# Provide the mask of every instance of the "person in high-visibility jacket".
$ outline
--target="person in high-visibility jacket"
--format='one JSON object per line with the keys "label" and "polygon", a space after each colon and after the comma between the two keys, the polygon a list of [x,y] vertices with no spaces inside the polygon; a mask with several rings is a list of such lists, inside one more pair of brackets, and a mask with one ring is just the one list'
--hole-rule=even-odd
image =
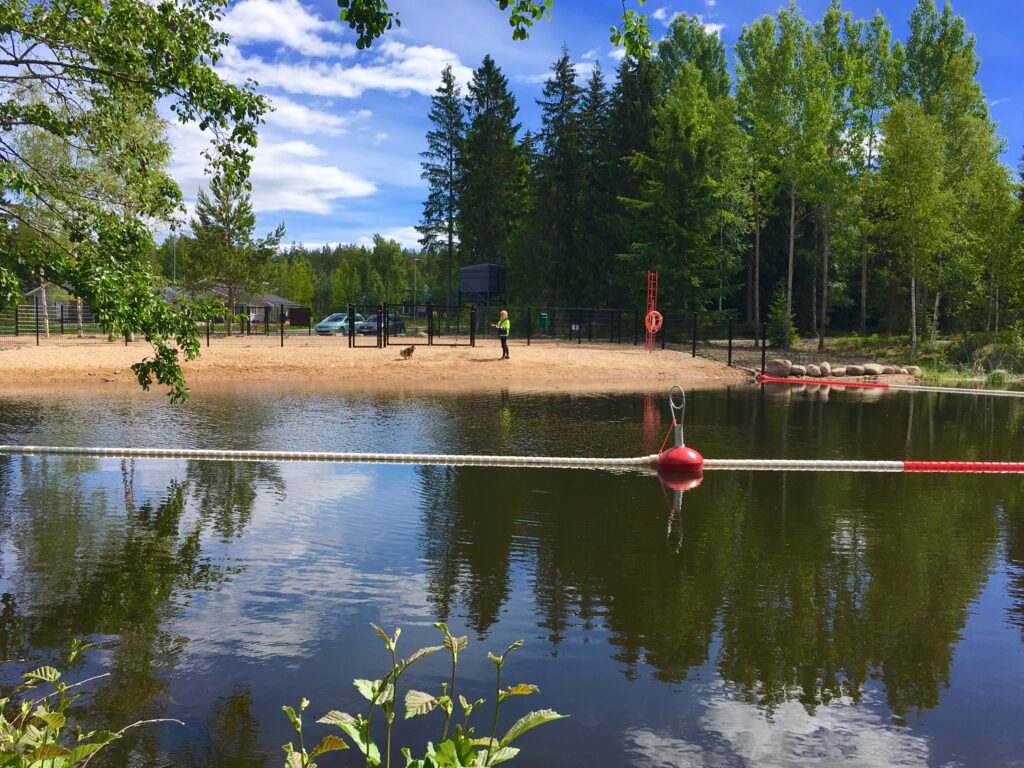
{"label": "person in high-visibility jacket", "polygon": [[509,359],[509,352],[507,342],[510,329],[510,324],[508,312],[503,309],[499,315],[499,321],[490,325],[497,329],[502,348],[502,359]]}

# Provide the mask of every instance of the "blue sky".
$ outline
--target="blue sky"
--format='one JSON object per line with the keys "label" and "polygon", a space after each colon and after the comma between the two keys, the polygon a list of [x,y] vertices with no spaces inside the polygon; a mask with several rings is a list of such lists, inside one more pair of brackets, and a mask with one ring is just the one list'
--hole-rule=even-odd
{"label": "blue sky", "polygon": [[[261,232],[286,223],[286,241],[308,244],[367,242],[378,232],[413,247],[425,189],[420,179],[419,154],[424,148],[429,102],[444,66],[450,62],[463,85],[488,52],[506,73],[519,103],[523,128],[536,128],[540,118],[535,102],[547,73],[565,43],[584,77],[598,59],[610,80],[621,53],[609,43],[609,29],[622,12],[620,0],[555,0],[551,21],[535,25],[529,41],[513,42],[506,15],[490,0],[391,0],[403,23],[366,51],[356,51],[353,34],[339,21],[336,3],[331,0],[238,0],[232,3],[221,26],[233,39],[217,69],[232,82],[253,77],[277,109],[262,128],[253,171],[253,197]],[[1019,0],[961,0],[954,7],[976,37],[982,87],[1008,149],[1003,159],[1016,168],[1024,143],[1024,52],[1018,34],[1024,27],[1024,3]],[[649,0],[644,9],[655,37],[661,37],[674,13],[698,15],[724,38],[730,52],[744,24],[779,8],[778,0]],[[175,152],[171,170],[190,203],[204,180],[201,153],[206,141],[195,127],[170,126]],[[864,18],[881,9],[900,39],[905,35],[914,0],[847,0],[843,7]],[[806,0],[799,5],[808,19],[819,19],[828,0]]]}

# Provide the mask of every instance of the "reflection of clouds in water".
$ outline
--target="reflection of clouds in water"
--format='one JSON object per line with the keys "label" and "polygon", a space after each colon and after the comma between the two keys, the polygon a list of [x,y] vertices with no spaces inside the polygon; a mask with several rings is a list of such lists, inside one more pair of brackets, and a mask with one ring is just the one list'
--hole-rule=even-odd
{"label": "reflection of clouds in water", "polygon": [[396,572],[392,561],[378,560],[365,541],[381,526],[378,516],[345,515],[347,506],[363,504],[372,495],[386,520],[393,509],[379,472],[354,466],[284,462],[277,465],[287,496],[284,501],[265,488],[258,494],[252,519],[241,538],[229,547],[230,558],[244,566],[244,570],[215,594],[193,596],[192,604],[177,622],[174,630],[190,638],[189,651],[192,666],[216,665],[216,656],[225,654],[244,659],[299,658],[309,655],[325,637],[336,635],[349,616],[370,606],[382,607],[378,621],[388,626],[431,621],[425,574]]}
{"label": "reflection of clouds in water", "polygon": [[708,708],[700,720],[701,730],[717,743],[713,746],[688,741],[645,728],[627,730],[623,735],[628,749],[633,755],[631,765],[646,768],[686,768],[699,765],[740,763],[759,766],[833,765],[854,766],[924,766],[928,764],[929,751],[928,740],[887,723],[879,712],[871,709],[867,699],[858,705],[844,698],[818,708],[812,717],[797,700],[784,702],[774,711],[771,723],[756,706],[732,699],[720,688],[707,688]]}

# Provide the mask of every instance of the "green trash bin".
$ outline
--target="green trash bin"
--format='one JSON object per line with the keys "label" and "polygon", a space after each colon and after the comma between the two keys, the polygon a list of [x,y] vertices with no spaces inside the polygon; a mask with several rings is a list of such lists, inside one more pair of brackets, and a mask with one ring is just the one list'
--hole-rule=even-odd
{"label": "green trash bin", "polygon": [[546,332],[548,329],[548,313],[539,313],[539,327],[541,331]]}

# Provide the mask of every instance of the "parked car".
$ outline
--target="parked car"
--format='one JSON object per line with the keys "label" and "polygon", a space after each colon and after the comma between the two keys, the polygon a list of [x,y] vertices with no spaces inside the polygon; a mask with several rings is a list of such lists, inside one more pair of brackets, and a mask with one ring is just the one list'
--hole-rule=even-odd
{"label": "parked car", "polygon": [[[347,313],[336,313],[327,317],[314,327],[315,332],[319,335],[336,335],[340,333],[345,334],[349,333],[349,322]],[[358,330],[364,318],[358,312],[355,316],[356,328]]]}
{"label": "parked car", "polygon": [[[392,313],[387,315],[388,335],[404,334],[405,330],[405,326],[404,321],[396,314]],[[356,326],[357,333],[368,335],[377,333],[379,320],[377,315],[375,314]]]}

